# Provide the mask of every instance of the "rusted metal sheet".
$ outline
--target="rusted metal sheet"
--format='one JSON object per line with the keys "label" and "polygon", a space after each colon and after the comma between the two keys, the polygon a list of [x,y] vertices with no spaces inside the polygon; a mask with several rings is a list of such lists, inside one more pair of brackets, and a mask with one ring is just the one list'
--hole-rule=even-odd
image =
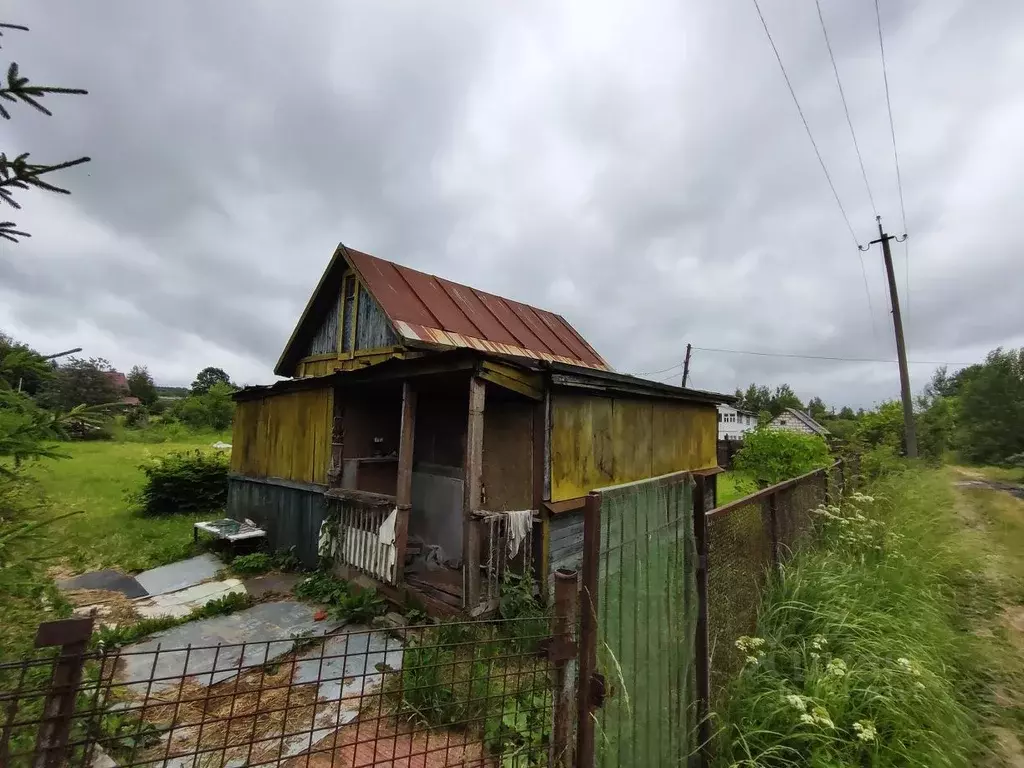
{"label": "rusted metal sheet", "polygon": [[555,314],[458,284],[350,249],[345,249],[345,254],[400,335],[406,339],[440,346],[472,348],[482,351],[608,370],[609,366],[564,319]]}

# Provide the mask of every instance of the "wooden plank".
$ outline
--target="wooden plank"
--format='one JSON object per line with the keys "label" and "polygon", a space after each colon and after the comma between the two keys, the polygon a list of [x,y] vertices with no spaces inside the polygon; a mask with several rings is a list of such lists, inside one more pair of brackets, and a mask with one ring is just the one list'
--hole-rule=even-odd
{"label": "wooden plank", "polygon": [[614,462],[612,436],[612,399],[596,396],[559,393],[552,401],[551,460],[551,500],[558,501],[583,496],[592,489],[614,484]]}
{"label": "wooden plank", "polygon": [[486,380],[535,400],[543,400],[543,380],[539,375],[525,372],[513,367],[485,360],[481,366],[480,376]]}
{"label": "wooden plank", "polygon": [[488,404],[483,426],[484,433],[482,467],[483,497],[479,509],[498,511],[531,509],[535,490],[533,483],[533,403],[517,400],[494,400]]}
{"label": "wooden plank", "polygon": [[484,429],[485,382],[477,376],[472,376],[469,383],[469,401],[467,427],[467,437],[464,468],[463,534],[464,560],[464,593],[467,608],[472,609],[478,604],[480,592],[479,543],[473,513],[480,509],[481,497]]}
{"label": "wooden plank", "polygon": [[653,435],[653,404],[647,401],[618,398],[612,401],[613,407],[612,432],[613,483],[629,482],[653,476],[652,467]]}

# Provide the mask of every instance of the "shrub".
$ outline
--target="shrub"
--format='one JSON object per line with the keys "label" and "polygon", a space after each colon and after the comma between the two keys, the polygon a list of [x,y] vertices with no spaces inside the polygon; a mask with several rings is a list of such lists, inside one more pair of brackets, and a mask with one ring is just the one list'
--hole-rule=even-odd
{"label": "shrub", "polygon": [[227,488],[228,458],[219,452],[197,451],[171,453],[151,463],[140,465],[146,477],[141,493],[132,497],[145,515],[161,515],[206,512],[223,508],[227,499]]}
{"label": "shrub", "polygon": [[743,446],[735,455],[733,468],[748,473],[763,488],[828,465],[831,461],[831,455],[825,440],[818,436],[770,428],[761,428],[748,433],[744,438]]}
{"label": "shrub", "polygon": [[231,563],[231,570],[240,575],[256,575],[264,573],[270,570],[273,566],[272,558],[270,554],[263,552],[255,552],[244,555],[240,555],[234,558]]}
{"label": "shrub", "polygon": [[135,428],[143,427],[148,423],[149,417],[149,413],[146,407],[141,405],[134,407],[128,408],[124,415],[123,422],[126,427]]}

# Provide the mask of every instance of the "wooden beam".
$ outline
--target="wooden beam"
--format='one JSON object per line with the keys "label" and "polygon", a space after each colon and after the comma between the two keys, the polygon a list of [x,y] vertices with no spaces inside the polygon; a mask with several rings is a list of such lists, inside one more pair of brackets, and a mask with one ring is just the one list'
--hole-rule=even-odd
{"label": "wooden beam", "polygon": [[408,531],[411,502],[416,410],[416,391],[407,379],[403,384],[402,406],[396,492],[397,510],[396,537],[395,541],[396,553],[396,572],[394,576],[395,584],[401,584],[404,579],[404,568],[408,537]]}
{"label": "wooden beam", "polygon": [[481,507],[482,487],[483,435],[485,399],[485,381],[477,376],[472,376],[469,383],[469,403],[464,462],[463,539],[464,557],[464,591],[465,607],[470,611],[478,605],[480,593],[480,558],[478,528],[472,514]]}
{"label": "wooden beam", "polygon": [[535,400],[543,400],[543,384],[540,376],[521,371],[513,367],[500,364],[485,360],[481,366],[480,377],[486,380]]}

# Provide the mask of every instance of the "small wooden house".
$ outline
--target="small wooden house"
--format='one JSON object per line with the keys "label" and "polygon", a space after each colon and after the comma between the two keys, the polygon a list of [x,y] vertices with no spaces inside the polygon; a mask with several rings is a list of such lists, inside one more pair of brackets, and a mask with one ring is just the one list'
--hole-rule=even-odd
{"label": "small wooden house", "polygon": [[370,583],[395,600],[415,599],[436,612],[483,612],[496,605],[502,574],[508,568],[532,571],[542,584],[556,568],[576,565],[582,552],[582,499],[592,489],[683,470],[715,470],[718,404],[731,398],[615,374],[597,352],[560,316],[339,246],[298,322],[274,371],[288,380],[237,392],[228,510],[235,519],[252,518],[267,529],[274,548],[292,548],[309,565],[328,553],[342,576]]}

